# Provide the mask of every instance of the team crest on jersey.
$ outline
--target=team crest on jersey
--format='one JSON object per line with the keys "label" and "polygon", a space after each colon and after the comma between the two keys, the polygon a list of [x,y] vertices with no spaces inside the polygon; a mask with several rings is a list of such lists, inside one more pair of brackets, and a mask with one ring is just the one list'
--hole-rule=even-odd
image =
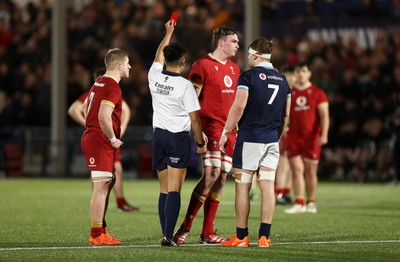
{"label": "team crest on jersey", "polygon": [[264,73],[260,73],[259,76],[261,80],[266,80],[266,75]]}
{"label": "team crest on jersey", "polygon": [[230,68],[232,72],[232,74],[235,74],[234,70],[232,66],[230,66]]}
{"label": "team crest on jersey", "polygon": [[211,142],[213,143],[214,148],[216,148],[218,144],[218,142],[216,141]]}
{"label": "team crest on jersey", "polygon": [[169,78],[169,76],[165,76],[164,81],[165,82],[167,82]]}
{"label": "team crest on jersey", "polygon": [[218,66],[215,66],[216,71],[218,71]]}
{"label": "team crest on jersey", "polygon": [[224,83],[226,87],[230,88],[232,86],[233,82],[233,80],[229,77],[231,76],[226,75],[224,78]]}

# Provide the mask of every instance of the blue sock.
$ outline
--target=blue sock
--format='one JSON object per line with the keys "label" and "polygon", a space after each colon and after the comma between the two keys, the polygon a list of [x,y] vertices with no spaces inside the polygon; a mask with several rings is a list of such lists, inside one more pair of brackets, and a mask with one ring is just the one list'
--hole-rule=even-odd
{"label": "blue sock", "polygon": [[181,199],[180,192],[169,192],[167,196],[165,207],[165,236],[171,238],[173,237],[173,233],[179,214],[181,203]]}
{"label": "blue sock", "polygon": [[165,205],[167,197],[167,194],[163,193],[161,193],[159,194],[158,207],[158,211],[160,223],[163,235],[164,235],[165,231],[165,212],[164,214]]}
{"label": "blue sock", "polygon": [[236,230],[236,234],[239,239],[242,240],[247,236],[248,236],[248,228],[241,228],[237,227]]}
{"label": "blue sock", "polygon": [[263,223],[260,224],[259,235],[259,239],[262,236],[266,236],[268,239],[270,235],[271,225],[272,224]]}

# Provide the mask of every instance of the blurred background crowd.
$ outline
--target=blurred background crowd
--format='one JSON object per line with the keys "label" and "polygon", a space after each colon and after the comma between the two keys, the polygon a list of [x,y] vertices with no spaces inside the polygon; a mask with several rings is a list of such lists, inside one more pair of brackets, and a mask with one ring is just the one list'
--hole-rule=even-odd
{"label": "blurred background crowd", "polygon": [[[309,62],[313,73],[312,82],[323,89],[329,96],[331,123],[328,145],[323,150],[320,174],[329,179],[361,181],[389,181],[396,178],[395,166],[399,160],[394,154],[396,141],[400,135],[398,126],[400,85],[400,0],[331,1],[327,0],[301,1],[274,1],[260,0],[262,34],[276,42],[271,61],[277,69],[303,61]],[[76,98],[92,86],[92,71],[104,66],[103,57],[110,47],[119,47],[129,52],[132,67],[130,78],[120,82],[124,97],[132,110],[130,127],[151,126],[152,116],[151,99],[147,83],[147,73],[163,35],[164,25],[173,11],[178,11],[180,15],[173,41],[179,41],[187,47],[189,56],[185,76],[193,62],[210,51],[210,38],[212,30],[223,24],[229,25],[238,30],[242,48],[234,59],[244,71],[247,49],[244,45],[244,0],[88,0],[76,1],[67,10],[67,104],[71,105]],[[0,0],[0,146],[10,143],[24,143],[24,133],[27,128],[50,125],[51,105],[51,0],[23,1]],[[68,127],[77,126],[69,119]]]}

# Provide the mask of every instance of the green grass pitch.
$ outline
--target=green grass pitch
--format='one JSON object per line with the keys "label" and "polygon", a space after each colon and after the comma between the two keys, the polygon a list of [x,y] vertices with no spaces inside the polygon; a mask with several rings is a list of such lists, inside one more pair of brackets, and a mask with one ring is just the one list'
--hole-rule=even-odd
{"label": "green grass pitch", "polygon": [[[114,196],[111,197],[107,218],[109,229],[124,245],[116,247],[92,247],[88,244],[90,228],[89,203],[92,189],[88,180],[34,179],[1,179],[0,187],[0,261],[377,261],[400,261],[400,187],[386,184],[369,184],[321,183],[318,190],[318,214],[283,214],[284,207],[277,206],[272,227],[271,238],[274,246],[266,250],[255,246],[258,234],[260,201],[252,202],[249,227],[251,246],[247,248],[226,248],[219,246],[202,246],[198,244],[203,215],[201,209],[194,222],[191,234],[188,239],[189,246],[175,247],[160,247],[161,232],[157,216],[158,180],[125,180],[124,189],[127,200],[140,207],[140,213],[122,213],[117,211]],[[215,227],[221,235],[228,237],[235,232],[234,183],[231,178],[227,183],[215,223]],[[186,210],[191,191],[197,181],[189,180],[184,183],[182,194],[182,205],[178,224],[181,222]]]}

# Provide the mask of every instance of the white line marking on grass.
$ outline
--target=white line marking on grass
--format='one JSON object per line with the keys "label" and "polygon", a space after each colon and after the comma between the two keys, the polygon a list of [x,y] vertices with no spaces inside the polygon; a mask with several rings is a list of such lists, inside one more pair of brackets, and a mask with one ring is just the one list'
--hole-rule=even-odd
{"label": "white line marking on grass", "polygon": [[[162,247],[159,245],[122,245],[118,246],[80,246],[62,247],[63,246],[56,247],[24,247],[4,248],[0,248],[0,251],[21,251],[44,250],[57,250],[80,249],[93,249],[116,248],[155,248]],[[274,242],[273,245],[308,245],[313,244],[317,245],[330,244],[358,244],[381,243],[400,243],[400,240],[367,240],[363,241],[353,240],[347,241],[326,241],[304,242]],[[220,247],[220,245],[204,244],[187,244],[180,247]],[[251,246],[256,246],[258,243],[250,243]]]}

